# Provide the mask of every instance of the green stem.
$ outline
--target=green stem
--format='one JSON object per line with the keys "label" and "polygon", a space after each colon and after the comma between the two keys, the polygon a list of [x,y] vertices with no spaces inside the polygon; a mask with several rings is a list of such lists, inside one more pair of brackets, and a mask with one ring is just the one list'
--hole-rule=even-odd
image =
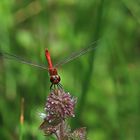
{"label": "green stem", "polygon": [[[83,110],[83,106],[85,105],[86,100],[89,87],[91,80],[92,80],[93,68],[94,52],[93,50],[93,52],[90,56],[89,59],[88,63],[89,61],[89,66],[88,71],[87,71],[85,76],[85,80],[83,80],[81,97],[77,113],[77,118],[80,118],[80,115]],[[97,18],[96,22],[97,20],[95,34],[94,36],[95,40],[99,40],[98,39],[100,35],[101,27],[102,20],[103,10],[104,4],[104,0],[100,0],[100,4],[97,12]]]}
{"label": "green stem", "polygon": [[20,133],[19,140],[23,140],[23,126],[24,125],[20,124]]}

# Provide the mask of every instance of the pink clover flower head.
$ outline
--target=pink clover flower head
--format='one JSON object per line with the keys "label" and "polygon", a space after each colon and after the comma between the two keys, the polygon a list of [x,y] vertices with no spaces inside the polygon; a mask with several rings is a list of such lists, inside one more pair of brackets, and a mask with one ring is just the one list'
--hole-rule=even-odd
{"label": "pink clover flower head", "polygon": [[46,119],[47,120],[51,122],[52,121],[56,119],[54,118],[58,118],[65,119],[69,117],[73,117],[75,116],[74,113],[74,109],[76,102],[76,98],[71,97],[71,95],[70,94],[65,92],[65,91],[61,89],[62,90],[58,89],[54,89],[56,90],[52,90],[47,99],[46,105],[45,106],[45,110],[47,114]]}

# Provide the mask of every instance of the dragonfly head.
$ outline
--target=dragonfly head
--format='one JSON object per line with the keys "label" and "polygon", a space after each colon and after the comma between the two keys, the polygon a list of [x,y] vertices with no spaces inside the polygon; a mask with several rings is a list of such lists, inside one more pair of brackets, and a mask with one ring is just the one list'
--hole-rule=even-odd
{"label": "dragonfly head", "polygon": [[56,68],[53,68],[49,69],[50,78],[50,82],[53,84],[58,84],[60,81],[61,80],[59,74],[58,76]]}
{"label": "dragonfly head", "polygon": [[60,81],[61,80],[59,75],[51,75],[50,78],[50,82],[53,84],[58,84]]}

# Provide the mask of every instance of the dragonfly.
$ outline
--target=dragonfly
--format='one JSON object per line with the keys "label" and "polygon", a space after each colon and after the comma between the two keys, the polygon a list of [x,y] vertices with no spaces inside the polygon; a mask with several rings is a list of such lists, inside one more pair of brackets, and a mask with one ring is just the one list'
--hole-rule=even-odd
{"label": "dragonfly", "polygon": [[14,60],[19,62],[25,64],[35,67],[42,69],[47,70],[49,74],[51,84],[50,89],[52,89],[52,87],[56,87],[56,86],[60,88],[62,88],[62,85],[60,83],[61,79],[57,71],[57,68],[77,58],[84,55],[85,54],[96,49],[97,47],[97,43],[100,41],[98,40],[97,40],[93,42],[86,47],[69,55],[69,56],[55,64],[56,65],[53,65],[50,53],[48,49],[45,50],[45,55],[48,65],[48,67],[45,65],[34,63],[14,54],[8,53],[10,52],[0,51],[0,58],[2,58],[10,60]]}

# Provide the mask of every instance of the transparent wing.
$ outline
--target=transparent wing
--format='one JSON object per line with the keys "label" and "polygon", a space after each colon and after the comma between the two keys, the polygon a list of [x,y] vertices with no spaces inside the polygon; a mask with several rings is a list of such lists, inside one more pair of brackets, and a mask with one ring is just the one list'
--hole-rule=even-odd
{"label": "transparent wing", "polygon": [[2,51],[0,51],[0,58],[2,58],[12,60],[17,61],[21,63],[29,65],[35,67],[42,69],[48,70],[48,68],[44,65],[42,65],[30,62],[30,61],[25,60],[25,59],[20,57],[13,54]]}
{"label": "transparent wing", "polygon": [[96,49],[97,47],[97,43],[100,41],[99,40],[95,41],[88,45],[89,46],[79,51],[73,53],[68,57],[66,58],[54,65],[56,67],[58,67],[65,64],[66,63],[67,63],[83,55],[91,51]]}

